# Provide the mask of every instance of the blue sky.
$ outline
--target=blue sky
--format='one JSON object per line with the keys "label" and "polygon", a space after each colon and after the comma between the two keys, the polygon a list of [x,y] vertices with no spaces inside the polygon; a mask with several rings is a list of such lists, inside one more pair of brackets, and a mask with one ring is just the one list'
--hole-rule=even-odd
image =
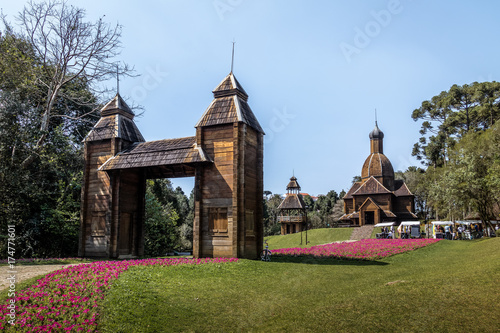
{"label": "blue sky", "polygon": [[[418,140],[420,124],[411,120],[411,112],[426,100],[455,84],[499,80],[500,70],[498,63],[500,48],[498,41],[500,1],[375,1],[235,0],[120,1],[70,0],[69,3],[86,9],[89,21],[104,15],[106,22],[123,24],[122,40],[124,49],[118,59],[134,66],[139,77],[121,79],[119,92],[131,104],[141,104],[145,110],[143,116],[135,120],[147,141],[195,135],[194,126],[213,99],[212,91],[230,71],[232,40],[236,40],[234,73],[249,95],[249,103],[266,134],[264,146],[264,189],[283,194],[293,171],[304,191],[314,195],[350,188],[353,177],[360,174],[362,165],[369,152],[369,132],[374,128],[374,110],[377,109],[379,126],[385,134],[384,152],[397,171],[420,163],[411,157],[412,146]],[[0,6],[11,21],[24,5],[23,1],[1,1]],[[191,191],[194,179],[173,179],[174,184],[182,186],[187,194]],[[113,87],[115,82],[109,81],[108,86]]]}

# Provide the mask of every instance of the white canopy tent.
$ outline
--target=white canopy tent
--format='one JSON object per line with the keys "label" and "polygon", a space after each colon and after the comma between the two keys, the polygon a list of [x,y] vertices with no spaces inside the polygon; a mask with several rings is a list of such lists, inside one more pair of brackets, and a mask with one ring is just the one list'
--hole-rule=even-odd
{"label": "white canopy tent", "polygon": [[452,225],[455,223],[452,221],[432,221],[434,222],[430,222],[434,225]]}
{"label": "white canopy tent", "polygon": [[[464,221],[456,221],[457,224],[467,225],[474,224],[479,224],[483,222],[480,220],[466,220]],[[493,220],[489,222],[493,224],[498,224],[499,221],[498,221]]]}
{"label": "white canopy tent", "polygon": [[382,223],[379,223],[374,225],[374,227],[387,227],[392,226],[396,223],[394,222],[386,222]]}
{"label": "white canopy tent", "polygon": [[420,225],[420,222],[418,221],[404,221],[399,225],[404,226],[409,226],[416,225]]}

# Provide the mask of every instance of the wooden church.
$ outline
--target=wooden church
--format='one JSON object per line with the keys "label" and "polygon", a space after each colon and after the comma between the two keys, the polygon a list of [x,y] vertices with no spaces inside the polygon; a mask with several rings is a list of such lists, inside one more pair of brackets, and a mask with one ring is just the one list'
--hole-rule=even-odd
{"label": "wooden church", "polygon": [[377,122],[375,122],[375,127],[369,135],[370,141],[370,154],[364,162],[361,173],[361,181],[355,182],[351,188],[344,197],[344,214],[339,220],[349,223],[352,226],[361,226],[369,224],[376,224],[382,222],[396,222],[396,224],[404,220],[417,220],[414,209],[414,197],[406,185],[403,180],[395,180],[393,167],[390,161],[383,153],[383,142],[384,134],[379,128]]}
{"label": "wooden church", "polygon": [[262,249],[263,235],[263,131],[247,102],[248,96],[231,71],[213,91],[214,99],[196,125],[196,135],[189,137],[146,142],[134,121],[134,114],[119,94],[102,108],[100,119],[84,140],[85,165],[82,192],[79,256],[90,257],[125,258],[142,256],[144,252],[144,224],[146,179],[185,177],[195,177],[194,195],[195,199],[195,213],[193,231],[193,257],[225,257],[256,258]]}

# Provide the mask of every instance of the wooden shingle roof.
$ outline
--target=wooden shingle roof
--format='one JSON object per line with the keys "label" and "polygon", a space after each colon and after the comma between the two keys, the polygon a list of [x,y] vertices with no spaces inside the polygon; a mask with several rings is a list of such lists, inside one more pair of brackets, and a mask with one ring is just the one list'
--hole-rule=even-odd
{"label": "wooden shingle roof", "polygon": [[299,186],[296,176],[292,176],[290,179],[290,182],[288,184],[286,189],[289,190],[295,189],[299,191],[301,190],[300,184]]}
{"label": "wooden shingle roof", "polygon": [[229,93],[238,92],[239,92],[243,99],[245,100],[249,99],[247,94],[232,72],[230,74],[226,76],[218,86],[213,90],[214,96],[215,97],[227,96]]}
{"label": "wooden shingle roof", "polygon": [[396,180],[394,181],[395,191],[393,191],[394,195],[398,196],[413,196],[413,195],[403,180]]}
{"label": "wooden shingle roof", "polygon": [[377,194],[381,194],[392,193],[387,188],[376,179],[372,176],[357,189],[353,194],[354,195],[362,195]]}
{"label": "wooden shingle roof", "polygon": [[353,198],[353,194],[360,188],[363,183],[361,182],[355,182],[349,190],[344,197],[344,199],[351,199]]}
{"label": "wooden shingle roof", "polygon": [[119,113],[123,115],[132,119],[134,117],[134,113],[133,112],[120,95],[121,94],[117,93],[114,98],[107,103],[101,110],[101,116],[105,116]]}
{"label": "wooden shingle roof", "polygon": [[96,141],[115,138],[120,138],[132,142],[143,142],[145,141],[142,135],[133,120],[120,114],[115,114],[113,115],[109,115],[101,118],[87,135],[84,140],[84,142]]}
{"label": "wooden shingle roof", "polygon": [[278,209],[305,209],[306,204],[305,203],[300,195],[296,194],[288,194],[278,207]]}
{"label": "wooden shingle roof", "polygon": [[106,104],[101,110],[101,118],[87,135],[84,140],[84,142],[96,141],[115,138],[119,138],[131,142],[143,142],[145,141],[142,135],[133,120],[134,114],[119,94],[117,93],[115,97]]}
{"label": "wooden shingle roof", "polygon": [[123,169],[182,164],[187,164],[203,162],[211,162],[210,158],[206,154],[201,147],[197,147],[196,142],[196,137],[188,137],[184,138],[162,140],[138,143],[134,144],[126,150],[112,157],[101,166],[99,170],[104,171]]}
{"label": "wooden shingle roof", "polygon": [[216,88],[213,92],[214,94],[214,99],[201,118],[195,126],[196,127],[201,127],[242,122],[253,128],[259,132],[264,133],[259,123],[247,102],[248,97],[246,93],[232,73],[230,73]]}

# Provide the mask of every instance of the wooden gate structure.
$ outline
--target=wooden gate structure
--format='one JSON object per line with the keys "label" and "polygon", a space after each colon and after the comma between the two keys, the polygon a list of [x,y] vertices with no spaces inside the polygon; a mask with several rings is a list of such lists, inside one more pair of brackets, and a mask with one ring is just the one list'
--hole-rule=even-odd
{"label": "wooden gate structure", "polygon": [[196,125],[196,136],[146,142],[133,120],[134,114],[118,94],[102,108],[100,119],[84,140],[85,167],[82,194],[79,257],[131,258],[144,255],[144,224],[146,179],[186,177],[195,177],[194,196],[193,257],[223,257],[256,258],[262,249],[263,233],[263,131],[247,102],[248,95],[231,72],[213,91],[214,99]]}

